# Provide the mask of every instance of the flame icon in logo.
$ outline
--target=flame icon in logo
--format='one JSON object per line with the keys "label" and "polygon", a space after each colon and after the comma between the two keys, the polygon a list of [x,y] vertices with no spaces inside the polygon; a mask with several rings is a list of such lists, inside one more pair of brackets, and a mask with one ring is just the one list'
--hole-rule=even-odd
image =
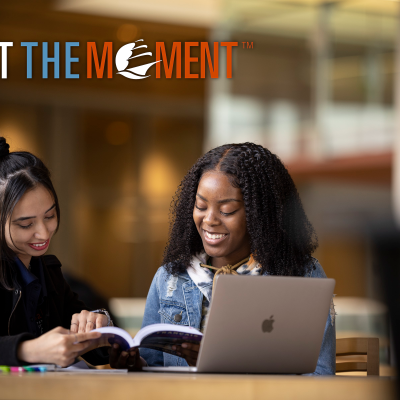
{"label": "flame icon in logo", "polygon": [[115,59],[116,66],[119,72],[117,73],[122,75],[127,78],[132,79],[143,79],[151,76],[146,74],[148,69],[153,65],[161,61],[161,60],[149,63],[139,66],[131,68],[127,68],[130,59],[149,55],[152,56],[152,52],[146,52],[133,56],[133,51],[142,48],[147,48],[147,45],[142,45],[138,46],[136,42],[143,42],[143,39],[139,39],[132,43],[128,43],[120,48],[117,53]]}

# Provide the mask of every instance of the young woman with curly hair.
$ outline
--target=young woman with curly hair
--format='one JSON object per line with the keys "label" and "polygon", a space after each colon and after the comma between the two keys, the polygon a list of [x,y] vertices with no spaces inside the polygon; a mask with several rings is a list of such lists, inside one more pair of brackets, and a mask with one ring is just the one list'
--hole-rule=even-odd
{"label": "young woman with curly hair", "polygon": [[[223,145],[212,150],[198,160],[181,182],[171,206],[171,229],[164,255],[163,265],[156,273],[147,298],[143,326],[156,323],[187,324],[203,331],[212,294],[213,279],[217,274],[234,273],[239,274],[326,277],[322,267],[311,255],[317,246],[317,239],[313,228],[306,216],[296,188],[287,170],[277,156],[261,146],[253,143]],[[175,348],[180,357],[147,349],[138,350],[120,354],[115,344],[110,359],[113,365],[119,367],[135,363],[154,366],[195,365],[199,347],[190,343]],[[335,329],[329,312],[326,324],[323,341],[315,374],[335,374]]]}

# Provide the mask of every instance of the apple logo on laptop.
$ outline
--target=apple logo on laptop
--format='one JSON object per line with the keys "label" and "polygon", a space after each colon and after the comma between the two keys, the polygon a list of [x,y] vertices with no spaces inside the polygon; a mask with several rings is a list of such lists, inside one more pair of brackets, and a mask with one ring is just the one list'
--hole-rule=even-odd
{"label": "apple logo on laptop", "polygon": [[273,329],[273,321],[274,323],[273,315],[271,315],[269,319],[264,320],[262,324],[262,331],[265,332],[271,332]]}

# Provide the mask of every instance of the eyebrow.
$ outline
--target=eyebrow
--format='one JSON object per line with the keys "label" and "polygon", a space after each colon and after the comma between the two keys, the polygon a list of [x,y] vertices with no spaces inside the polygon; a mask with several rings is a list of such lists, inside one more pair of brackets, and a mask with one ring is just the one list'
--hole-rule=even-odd
{"label": "eyebrow", "polygon": [[[226,199],[220,200],[217,202],[218,204],[231,202],[235,201],[236,202],[241,202],[241,200],[230,198],[231,199]],[[204,198],[204,197],[197,193],[196,195],[203,200],[207,202],[208,202],[208,200]]]}
{"label": "eyebrow", "polygon": [[[13,222],[23,221],[29,219],[36,218],[36,216],[30,216],[26,217],[21,217],[12,221]],[[54,203],[45,213],[45,214],[50,211],[54,208],[55,208],[56,204]]]}

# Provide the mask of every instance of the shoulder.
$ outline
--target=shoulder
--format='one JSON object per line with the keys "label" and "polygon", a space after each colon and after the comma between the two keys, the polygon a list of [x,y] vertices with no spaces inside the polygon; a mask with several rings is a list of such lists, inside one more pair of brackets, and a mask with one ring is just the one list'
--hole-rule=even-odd
{"label": "shoulder", "polygon": [[166,293],[172,293],[176,291],[176,289],[181,287],[186,282],[191,280],[187,272],[180,273],[176,275],[169,273],[165,267],[166,266],[161,266],[157,271],[153,279],[152,287],[156,287],[159,294]]}
{"label": "shoulder", "polygon": [[153,279],[147,298],[146,307],[152,307],[156,305],[160,302],[164,304],[184,304],[185,302],[183,289],[185,285],[190,279],[187,272],[174,275],[168,272],[164,265],[157,270],[157,271]]}
{"label": "shoulder", "polygon": [[39,258],[41,259],[41,260],[45,267],[56,267],[60,268],[62,265],[58,258],[54,255],[45,255]]}
{"label": "shoulder", "polygon": [[168,272],[165,266],[161,266],[157,271],[154,277],[154,279],[157,283],[157,285],[162,285],[167,283],[172,280],[177,282],[179,281],[183,281],[190,280],[190,278],[187,272],[183,272],[176,275],[174,275]]}
{"label": "shoulder", "polygon": [[310,266],[309,270],[306,275],[307,277],[320,278],[325,278],[327,277],[321,265],[317,259],[313,257],[312,258],[310,262]]}

